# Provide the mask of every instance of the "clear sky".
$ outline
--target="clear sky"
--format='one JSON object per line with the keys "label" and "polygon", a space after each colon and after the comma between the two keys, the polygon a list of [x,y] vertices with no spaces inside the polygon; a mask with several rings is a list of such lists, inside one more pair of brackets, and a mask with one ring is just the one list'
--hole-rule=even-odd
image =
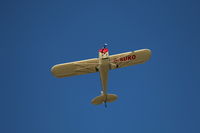
{"label": "clear sky", "polygon": [[[77,1],[79,0],[18,0],[1,0],[0,5],[0,55],[1,59],[0,66],[1,71],[0,82],[0,101],[1,105],[0,112],[0,133],[124,133],[200,133],[200,89],[200,65],[199,61],[200,35],[200,2],[196,0],[92,0]],[[109,76],[109,92],[118,95],[118,100],[113,103],[109,103],[106,109],[103,105],[97,106],[90,104],[91,99],[100,94],[101,87],[98,73],[77,76],[60,79],[53,77],[50,72],[50,68],[56,64],[98,57],[98,51],[104,43],[109,43],[110,54],[114,54],[136,50],[144,48],[148,48],[152,50],[152,58],[144,64],[129,67],[110,71]]]}

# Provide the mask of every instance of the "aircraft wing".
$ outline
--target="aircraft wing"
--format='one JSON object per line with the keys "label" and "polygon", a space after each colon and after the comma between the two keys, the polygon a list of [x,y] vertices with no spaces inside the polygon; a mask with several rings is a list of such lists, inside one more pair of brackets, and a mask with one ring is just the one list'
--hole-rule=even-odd
{"label": "aircraft wing", "polygon": [[109,56],[111,64],[111,69],[113,69],[125,67],[129,66],[143,63],[147,61],[147,59],[148,61],[151,55],[151,51],[148,49],[140,49],[142,50],[138,50],[130,52],[129,52],[118,54],[113,55]]}
{"label": "aircraft wing", "polygon": [[56,65],[51,68],[51,71],[54,76],[59,78],[71,76],[77,75],[81,75],[84,74],[97,72],[96,67],[97,69],[98,63],[98,59],[96,58],[92,58],[94,59],[91,59],[79,61],[72,62],[61,64]]}

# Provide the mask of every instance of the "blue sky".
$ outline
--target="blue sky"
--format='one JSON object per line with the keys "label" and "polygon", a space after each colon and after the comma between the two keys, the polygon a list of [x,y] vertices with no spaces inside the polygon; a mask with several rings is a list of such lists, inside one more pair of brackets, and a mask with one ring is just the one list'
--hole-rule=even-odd
{"label": "blue sky", "polygon": [[[95,0],[76,1],[64,0],[51,1],[37,0],[22,0],[14,1],[0,1],[0,34],[1,76],[0,99],[1,103],[0,128],[0,133],[95,133],[100,133],[111,132],[120,133],[124,132],[129,133],[200,133],[200,103],[199,92],[200,87],[199,83],[200,79],[199,47],[200,41],[200,2],[196,0],[155,0],[151,1],[147,0],[103,0],[99,1]],[[50,72],[50,68],[56,64],[98,57],[98,50],[105,43],[109,43],[110,54],[115,54],[144,48],[148,48],[152,50],[152,58],[144,64],[129,67],[110,71],[109,76],[109,92],[117,94],[119,98],[116,102],[108,104],[108,109],[103,106],[95,106],[90,104],[91,99],[100,94],[101,87],[98,73],[77,76],[60,79],[53,77]]]}

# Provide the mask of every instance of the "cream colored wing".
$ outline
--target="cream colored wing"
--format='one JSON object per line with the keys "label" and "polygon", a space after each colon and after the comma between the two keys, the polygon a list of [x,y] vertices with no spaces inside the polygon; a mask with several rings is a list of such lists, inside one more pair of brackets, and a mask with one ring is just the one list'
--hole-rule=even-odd
{"label": "cream colored wing", "polygon": [[109,56],[111,64],[111,69],[113,69],[125,67],[133,65],[140,64],[145,62],[150,58],[151,54],[151,50],[147,49],[140,49],[142,50],[138,50],[130,52],[123,53]]}
{"label": "cream colored wing", "polygon": [[92,58],[94,59],[91,59],[79,61],[72,62],[61,64],[56,65],[51,68],[51,71],[54,76],[59,78],[71,76],[77,75],[81,75],[84,74],[97,72],[98,60],[97,58]]}

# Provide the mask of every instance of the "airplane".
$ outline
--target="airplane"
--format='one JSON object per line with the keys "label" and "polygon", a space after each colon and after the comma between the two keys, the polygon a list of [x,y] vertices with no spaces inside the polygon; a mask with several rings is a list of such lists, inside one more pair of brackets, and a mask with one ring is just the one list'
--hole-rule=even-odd
{"label": "airplane", "polygon": [[99,57],[100,58],[95,58],[84,60],[72,62],[61,64],[54,65],[51,69],[52,74],[56,77],[60,78],[72,76],[85,74],[99,72],[100,74],[101,85],[102,85],[101,95],[96,97],[91,100],[91,103],[97,105],[104,103],[105,107],[107,107],[107,102],[111,102],[115,101],[118,97],[117,95],[113,94],[109,94],[107,93],[108,89],[107,86],[108,74],[109,70],[126,67],[128,66],[145,63],[146,61],[150,59],[151,55],[151,50],[149,49],[144,49],[128,52],[113,55],[109,55],[109,51],[107,47],[106,49],[107,44],[103,44],[105,46],[98,51]]}

